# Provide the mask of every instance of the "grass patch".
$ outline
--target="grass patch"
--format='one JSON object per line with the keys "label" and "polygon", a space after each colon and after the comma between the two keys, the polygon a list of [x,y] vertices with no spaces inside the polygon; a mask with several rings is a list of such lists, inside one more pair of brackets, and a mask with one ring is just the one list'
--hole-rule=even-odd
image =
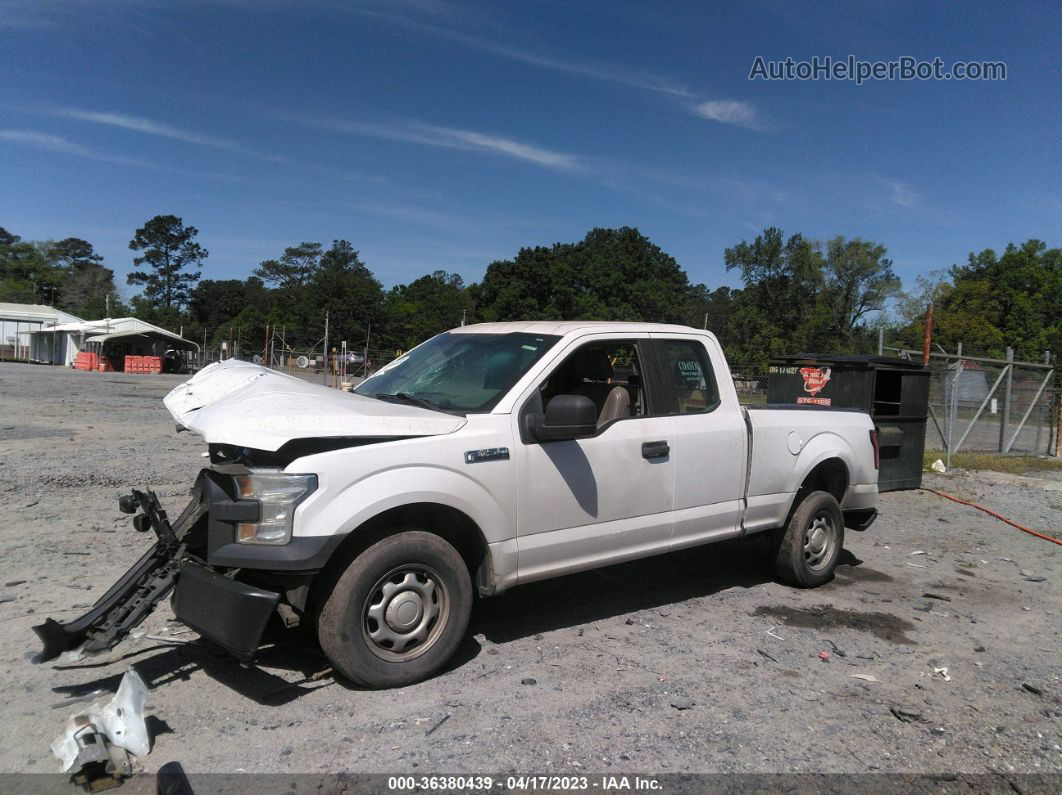
{"label": "grass patch", "polygon": [[[1034,456],[1020,456],[1002,455],[990,453],[961,452],[952,456],[952,467],[973,470],[988,470],[1020,475],[1038,471],[1062,471],[1062,458],[1042,458]],[[924,468],[928,468],[931,463],[937,459],[946,460],[945,451],[935,450],[926,450],[924,454]]]}

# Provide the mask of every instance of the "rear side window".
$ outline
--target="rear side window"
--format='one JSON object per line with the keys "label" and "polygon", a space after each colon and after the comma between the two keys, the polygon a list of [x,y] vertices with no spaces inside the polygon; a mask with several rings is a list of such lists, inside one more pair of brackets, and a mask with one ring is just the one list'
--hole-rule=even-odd
{"label": "rear side window", "polygon": [[658,340],[655,344],[661,375],[667,388],[665,392],[667,403],[664,414],[692,414],[709,412],[719,405],[719,393],[707,351],[702,343],[691,340]]}

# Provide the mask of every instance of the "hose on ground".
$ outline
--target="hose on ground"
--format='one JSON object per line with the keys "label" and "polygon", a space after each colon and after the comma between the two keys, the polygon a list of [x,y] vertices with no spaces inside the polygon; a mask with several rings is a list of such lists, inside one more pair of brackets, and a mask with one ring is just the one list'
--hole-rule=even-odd
{"label": "hose on ground", "polygon": [[1062,540],[1026,527],[986,507],[974,502],[931,488],[923,487],[923,489],[955,502],[975,508],[988,514],[1001,521],[1031,535],[1057,544],[1062,545]]}

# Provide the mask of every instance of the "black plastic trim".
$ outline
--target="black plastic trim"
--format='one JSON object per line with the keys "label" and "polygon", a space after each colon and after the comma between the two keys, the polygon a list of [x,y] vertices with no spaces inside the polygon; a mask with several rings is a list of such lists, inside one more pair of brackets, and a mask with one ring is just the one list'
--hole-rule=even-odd
{"label": "black plastic trim", "polygon": [[855,509],[843,511],[844,523],[847,528],[857,531],[863,531],[869,528],[877,518],[879,511],[875,508],[868,509]]}
{"label": "black plastic trim", "polygon": [[260,503],[256,500],[241,500],[236,498],[235,485],[230,475],[206,470],[203,480],[207,512],[207,562],[213,566],[233,567],[282,571],[318,571],[323,567],[336,547],[341,543],[346,535],[314,536],[295,536],[288,543],[275,545],[257,544],[238,544],[235,540],[235,523],[258,520],[260,513]]}
{"label": "black plastic trim", "polygon": [[309,572],[318,571],[324,567],[331,555],[347,536],[343,534],[326,536],[295,536],[285,545],[245,544],[229,543],[211,551],[208,561],[212,566],[219,566],[289,572]]}

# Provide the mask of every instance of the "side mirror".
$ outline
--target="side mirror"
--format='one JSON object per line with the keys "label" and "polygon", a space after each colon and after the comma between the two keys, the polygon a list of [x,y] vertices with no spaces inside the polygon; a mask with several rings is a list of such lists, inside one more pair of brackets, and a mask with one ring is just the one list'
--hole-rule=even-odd
{"label": "side mirror", "polygon": [[546,408],[545,415],[534,415],[531,419],[531,435],[539,442],[568,440],[594,435],[597,430],[597,408],[591,399],[582,395],[557,395],[550,400]]}

